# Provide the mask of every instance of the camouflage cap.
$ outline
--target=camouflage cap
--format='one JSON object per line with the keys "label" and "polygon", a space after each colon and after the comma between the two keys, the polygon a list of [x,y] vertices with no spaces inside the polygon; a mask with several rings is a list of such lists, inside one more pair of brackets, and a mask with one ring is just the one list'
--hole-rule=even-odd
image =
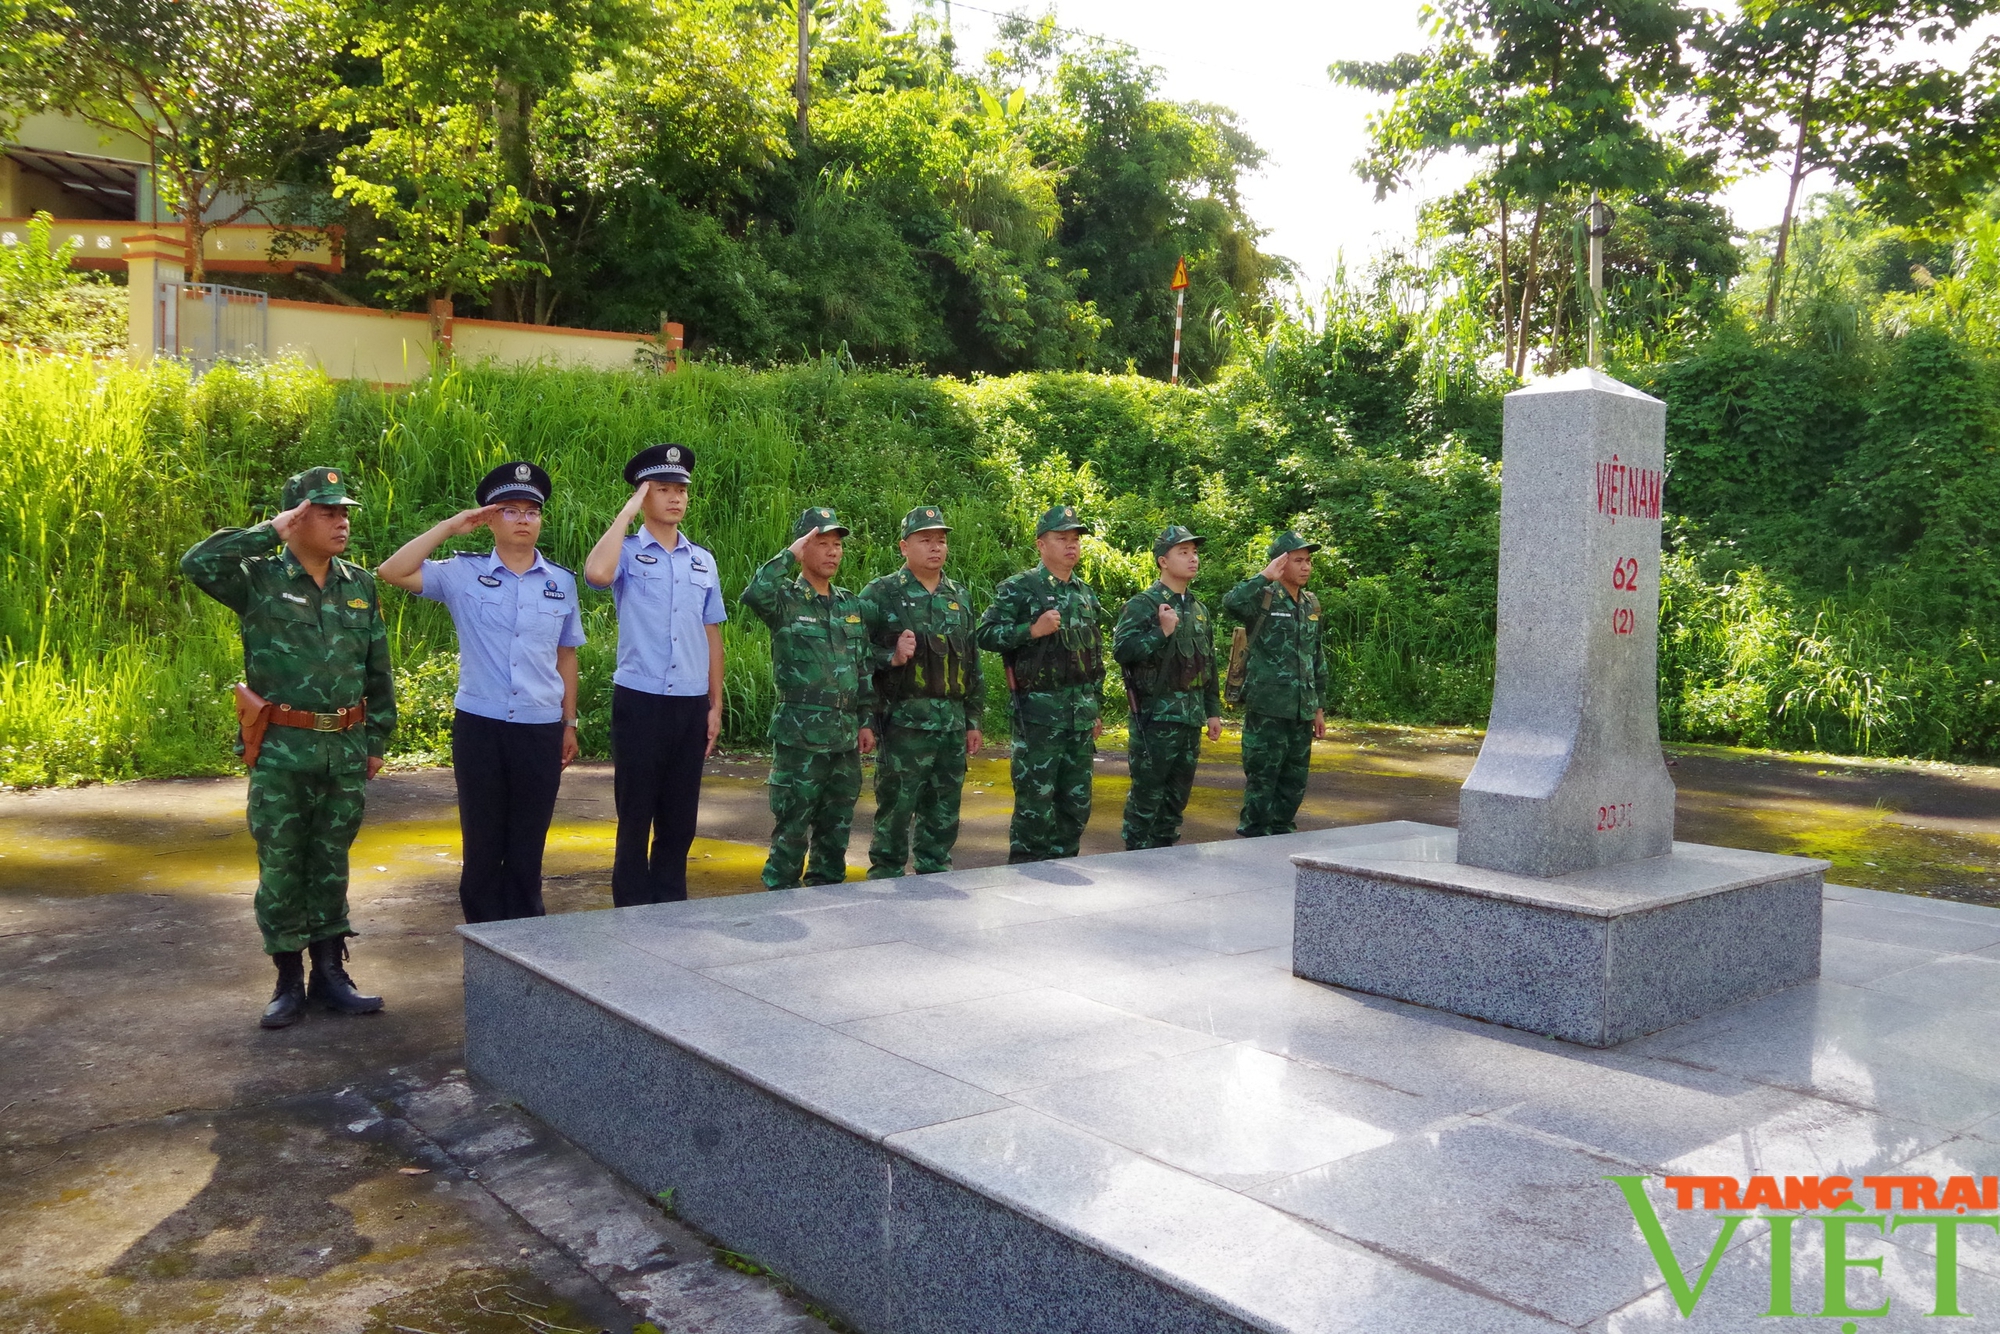
{"label": "camouflage cap", "polygon": [[1035,530],[1036,538],[1051,532],[1076,530],[1090,533],[1089,525],[1079,518],[1074,505],[1060,504],[1051,507],[1040,517]]}
{"label": "camouflage cap", "polygon": [[947,523],[940,509],[934,506],[921,506],[910,511],[903,519],[901,525],[900,537],[905,539],[917,532],[935,530],[950,531],[951,526]]}
{"label": "camouflage cap", "polygon": [[794,541],[806,535],[833,532],[845,534],[851,530],[839,520],[833,509],[826,507],[810,507],[805,509],[793,525],[791,536]]}
{"label": "camouflage cap", "polygon": [[1156,558],[1163,556],[1176,546],[1185,543],[1203,544],[1206,540],[1185,527],[1177,524],[1171,524],[1166,527],[1155,540],[1152,550]]}
{"label": "camouflage cap", "polygon": [[324,467],[316,467],[307,469],[289,478],[285,485],[281,502],[281,509],[289,510],[304,502],[351,506],[358,506],[362,503],[352,495],[350,482],[344,470]]}
{"label": "camouflage cap", "polygon": [[1291,530],[1286,530],[1273,539],[1268,548],[1267,557],[1273,559],[1294,551],[1316,551],[1320,549],[1321,544],[1307,541]]}

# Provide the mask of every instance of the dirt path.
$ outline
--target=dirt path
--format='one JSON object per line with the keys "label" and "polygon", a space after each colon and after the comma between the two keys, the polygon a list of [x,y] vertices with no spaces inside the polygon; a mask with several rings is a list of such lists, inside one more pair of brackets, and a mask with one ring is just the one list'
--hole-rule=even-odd
{"label": "dirt path", "polygon": [[[630,1328],[615,1293],[570,1255],[464,1179],[405,1175],[411,1152],[355,1138],[355,1107],[395,1099],[399,1081],[447,1079],[461,1041],[455,815],[449,771],[392,772],[377,782],[354,860],[355,975],[390,1001],[385,1015],[342,1021],[325,1016],[274,1034],[253,1026],[271,977],[248,912],[255,862],[242,817],[243,780],[185,780],[0,796],[0,1329],[27,1331],[306,1329],[376,1334],[534,1329],[521,1313],[574,1328]],[[2000,770],[1680,748],[1672,752],[1682,838],[1827,857],[1837,882],[2000,905]],[[1446,729],[1345,728],[1317,747],[1303,827],[1403,818],[1450,824],[1479,736]],[[759,762],[743,757],[711,766],[692,881],[698,896],[754,890],[768,824]],[[609,766],[584,764],[566,778],[551,843],[547,897],[553,913],[607,906],[613,817]],[[1003,862],[1010,799],[1004,755],[973,761],[959,864]],[[1189,841],[1231,838],[1242,785],[1233,734],[1207,754],[1184,834]],[[1107,737],[1085,851],[1113,851],[1127,782],[1118,736]],[[849,861],[865,861],[867,798]],[[484,1309],[511,1289],[519,1301],[500,1315]],[[699,1301],[689,1297],[687,1329],[701,1329]]]}

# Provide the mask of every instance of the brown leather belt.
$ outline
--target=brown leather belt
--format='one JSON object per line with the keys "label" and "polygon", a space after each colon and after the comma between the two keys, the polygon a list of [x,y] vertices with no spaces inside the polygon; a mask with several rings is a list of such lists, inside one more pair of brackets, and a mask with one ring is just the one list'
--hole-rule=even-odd
{"label": "brown leather belt", "polygon": [[272,704],[268,719],[270,724],[320,732],[341,732],[363,723],[366,715],[366,700],[359,704],[328,713],[318,713],[294,709],[282,704]]}

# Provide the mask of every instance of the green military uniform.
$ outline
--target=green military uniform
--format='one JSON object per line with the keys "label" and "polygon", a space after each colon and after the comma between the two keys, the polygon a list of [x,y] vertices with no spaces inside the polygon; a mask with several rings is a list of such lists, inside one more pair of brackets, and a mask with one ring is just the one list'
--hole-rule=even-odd
{"label": "green military uniform", "polygon": [[[982,617],[976,636],[979,648],[999,653],[1007,666],[1011,694],[1013,813],[1010,829],[1010,863],[1076,856],[1091,809],[1095,729],[1100,717],[1104,668],[1101,606],[1093,590],[1079,578],[1058,581],[1043,564],[1003,581]],[[1036,534],[1087,528],[1071,506],[1054,506],[1039,519]],[[1033,623],[1052,608],[1061,614],[1060,631],[1038,639],[1031,635]]]}
{"label": "green military uniform", "polygon": [[[321,587],[281,542],[271,522],[244,529],[221,529],[183,555],[180,568],[198,587],[239,615],[247,686],[274,704],[328,716],[366,701],[365,725],[341,731],[316,731],[274,726],[267,731],[249,785],[248,823],[258,848],[260,876],[253,907],[268,955],[295,955],[309,944],[351,936],[347,900],[348,850],[362,821],[368,758],[383,756],[396,719],[387,635],[372,574],[335,556]],[[339,471],[315,468],[288,481],[283,504],[288,510],[301,501],[354,505]]]}
{"label": "green military uniform", "polygon": [[[1113,655],[1123,669],[1128,692],[1130,789],[1124,811],[1123,838],[1127,849],[1170,846],[1176,842],[1198,764],[1202,730],[1207,719],[1221,716],[1221,705],[1214,649],[1214,628],[1208,611],[1191,590],[1176,594],[1162,581],[1158,581],[1125,605],[1113,632]],[[1181,543],[1204,541],[1182,526],[1169,526],[1153,544],[1157,558]],[[1171,638],[1160,633],[1159,608],[1170,605],[1180,618]]]}
{"label": "green military uniform", "polygon": [[[1312,592],[1303,589],[1295,600],[1282,585],[1259,574],[1236,585],[1224,598],[1224,612],[1249,628],[1249,649],[1242,701],[1245,717],[1242,748],[1246,785],[1238,832],[1244,838],[1292,832],[1308,779],[1314,719],[1321,707],[1326,673],[1319,605]],[[1268,551],[1271,559],[1292,551],[1319,549],[1288,530],[1273,541]]]}
{"label": "green military uniform", "polygon": [[[967,761],[967,733],[978,727],[986,693],[970,599],[964,586],[942,574],[931,591],[906,567],[868,583],[860,596],[874,611],[878,661],[887,661],[903,631],[913,631],[918,642],[914,657],[899,667],[880,667],[876,676],[878,746],[875,771],[876,813],[870,851],[870,879],[901,876],[914,848],[914,870],[919,874],[948,871],[959,827],[961,796]],[[936,506],[913,509],[903,520],[901,536],[949,528]]]}
{"label": "green military uniform", "polygon": [[[873,611],[854,592],[836,586],[821,597],[798,571],[801,563],[787,548],[760,567],[740,597],[743,604],[771,629],[773,674],[778,699],[770,729],[774,752],[769,784],[774,831],[761,879],[768,889],[790,888],[801,883],[819,885],[843,882],[853,812],[862,786],[858,729],[869,724],[874,710],[873,656],[868,623]],[[848,532],[829,508],[807,509],[793,527],[793,540],[809,533]]]}

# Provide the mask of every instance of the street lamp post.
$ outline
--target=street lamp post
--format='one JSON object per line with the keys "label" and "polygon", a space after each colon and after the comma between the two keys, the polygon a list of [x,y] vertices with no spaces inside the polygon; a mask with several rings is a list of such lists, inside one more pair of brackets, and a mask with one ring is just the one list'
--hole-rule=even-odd
{"label": "street lamp post", "polygon": [[1591,201],[1584,218],[1588,239],[1588,281],[1590,293],[1590,308],[1587,329],[1587,364],[1594,368],[1602,366],[1603,276],[1603,244],[1610,231],[1614,215],[1611,209],[1601,201],[1597,190],[1593,189]]}

